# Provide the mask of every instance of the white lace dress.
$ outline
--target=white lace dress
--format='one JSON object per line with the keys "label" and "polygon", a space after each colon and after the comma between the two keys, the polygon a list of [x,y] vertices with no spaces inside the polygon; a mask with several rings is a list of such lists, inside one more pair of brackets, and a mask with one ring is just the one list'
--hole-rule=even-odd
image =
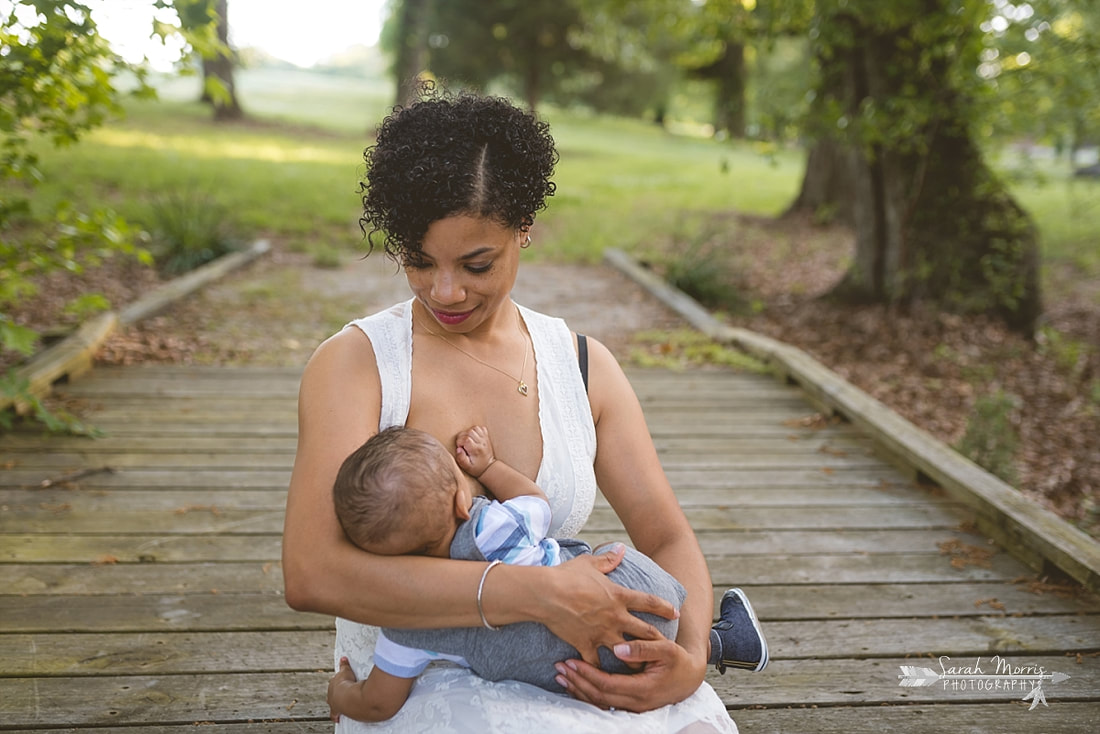
{"label": "white lace dress", "polygon": [[[409,698],[397,715],[384,723],[368,724],[343,718],[336,728],[338,734],[365,732],[449,732],[469,734],[557,732],[604,734],[621,730],[633,734],[672,734],[686,729],[693,734],[735,734],[737,730],[717,695],[706,682],[686,701],[642,714],[604,711],[577,700],[514,681],[488,682],[462,668],[438,663],[425,670],[417,680]],[[572,337],[564,322],[521,307],[520,311],[531,336],[536,361],[540,427],[544,453],[536,481],[550,499],[553,516],[550,533],[559,537],[573,537],[581,530],[591,511],[597,489],[593,469],[596,446],[595,430],[587,397],[578,369]],[[411,395],[412,327],[411,300],[348,325],[362,330],[370,339],[376,356],[382,387],[382,408],[379,429],[406,423]],[[369,672],[378,628],[337,618],[334,663],[346,655],[360,680]]]}

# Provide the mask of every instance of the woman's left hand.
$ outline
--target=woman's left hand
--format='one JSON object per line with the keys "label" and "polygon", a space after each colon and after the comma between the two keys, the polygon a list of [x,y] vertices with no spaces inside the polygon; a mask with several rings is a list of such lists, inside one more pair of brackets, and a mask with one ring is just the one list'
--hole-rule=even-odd
{"label": "woman's left hand", "polygon": [[663,639],[659,640],[632,640],[615,646],[614,654],[626,663],[645,667],[636,674],[609,674],[581,660],[569,660],[557,664],[558,682],[575,698],[606,709],[618,709],[634,712],[642,712],[679,702],[693,694],[702,682],[706,671],[706,664],[675,642]]}

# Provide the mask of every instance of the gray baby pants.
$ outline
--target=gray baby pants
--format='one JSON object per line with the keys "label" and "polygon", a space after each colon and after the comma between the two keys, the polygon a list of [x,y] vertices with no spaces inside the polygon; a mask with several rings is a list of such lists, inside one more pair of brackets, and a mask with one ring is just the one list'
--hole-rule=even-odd
{"label": "gray baby pants", "polygon": [[[481,677],[493,681],[508,679],[523,681],[553,692],[563,693],[564,689],[555,681],[556,672],[554,664],[567,659],[580,657],[576,649],[551,633],[544,625],[531,621],[502,626],[498,632],[484,627],[423,630],[401,630],[386,628],[385,633],[392,641],[405,646],[464,657],[474,672]],[[647,556],[628,546],[621,564],[607,575],[610,580],[625,587],[653,594],[667,600],[679,610],[686,596],[685,588]],[[678,620],[668,620],[644,612],[635,615],[653,625],[668,639],[676,639]],[[635,673],[604,646],[599,651],[601,669],[611,673]],[[559,540],[563,562],[581,554],[593,552],[588,544],[578,540]],[[485,560],[476,549],[466,557],[472,560]],[[596,553],[610,552],[610,547],[602,547]],[[458,557],[452,545],[452,557]]]}

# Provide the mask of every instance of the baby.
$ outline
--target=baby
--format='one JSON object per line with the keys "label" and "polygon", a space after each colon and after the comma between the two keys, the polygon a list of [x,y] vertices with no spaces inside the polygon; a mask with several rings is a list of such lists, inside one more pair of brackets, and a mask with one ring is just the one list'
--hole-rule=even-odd
{"label": "baby", "polygon": [[[435,437],[418,430],[394,426],[375,435],[343,462],[334,485],[334,503],[339,520],[350,540],[365,551],[385,555],[424,555],[525,565],[556,565],[592,549],[580,540],[547,538],[552,513],[545,494],[534,482],[494,456],[487,429],[477,425],[457,435],[454,457]],[[565,692],[555,679],[554,663],[579,656],[576,650],[540,624],[527,622],[492,629],[486,620],[484,627],[431,630],[382,630],[374,654],[374,667],[366,678],[358,682],[345,657],[329,685],[328,700],[334,721],[342,714],[364,722],[390,719],[405,703],[415,679],[432,660],[448,660],[467,667],[487,680],[517,679],[556,692]],[[760,671],[768,662],[767,645],[748,600],[739,589],[731,589],[723,596],[720,621],[712,628],[710,661],[723,673],[727,665]],[[607,576],[618,584],[662,597],[679,609],[686,595],[682,585],[644,554],[627,547],[622,562]],[[605,648],[599,650],[602,669],[614,673],[636,672]],[[638,613],[669,639],[675,639],[678,621]],[[497,498],[494,502],[473,494],[464,472],[477,479]],[[613,546],[603,545],[595,553],[609,552]]]}

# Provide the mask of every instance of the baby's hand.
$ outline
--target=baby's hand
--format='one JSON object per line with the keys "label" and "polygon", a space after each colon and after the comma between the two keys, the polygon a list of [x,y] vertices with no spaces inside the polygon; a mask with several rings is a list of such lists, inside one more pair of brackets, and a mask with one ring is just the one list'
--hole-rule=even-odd
{"label": "baby's hand", "polygon": [[488,429],[482,426],[474,426],[459,433],[456,438],[456,460],[460,468],[475,478],[480,476],[495,460],[492,446],[489,436]]}
{"label": "baby's hand", "polygon": [[341,714],[336,705],[336,696],[338,688],[343,685],[356,683],[356,678],[347,657],[342,657],[340,661],[339,671],[330,679],[327,695],[327,701],[330,707],[330,717],[332,721],[338,722]]}

